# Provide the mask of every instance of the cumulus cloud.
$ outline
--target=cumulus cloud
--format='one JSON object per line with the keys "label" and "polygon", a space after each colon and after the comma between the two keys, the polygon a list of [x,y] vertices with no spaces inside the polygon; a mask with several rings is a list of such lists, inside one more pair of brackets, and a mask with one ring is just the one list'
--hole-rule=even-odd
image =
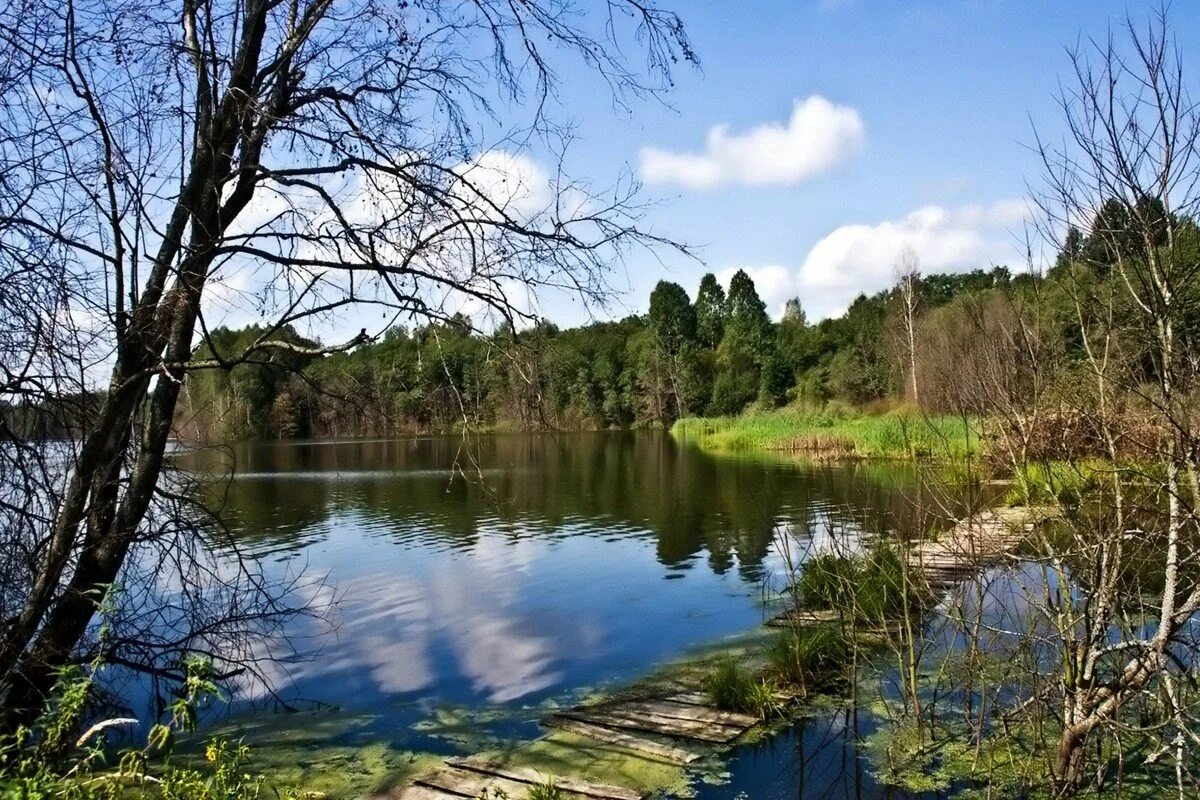
{"label": "cumulus cloud", "polygon": [[[926,206],[897,219],[871,224],[848,224],[839,227],[818,241],[810,250],[797,270],[778,265],[740,266],[748,272],[772,315],[778,317],[788,297],[799,296],[811,320],[841,313],[859,293],[872,293],[885,289],[893,282],[893,267],[905,246],[915,250],[924,272],[956,272],[1010,262],[1015,250],[1012,232],[1029,214],[1023,201],[1004,201],[988,205],[972,205],[955,208]],[[725,269],[720,276],[726,283],[738,266]]]}
{"label": "cumulus cloud", "polygon": [[647,183],[672,183],[695,189],[708,189],[729,184],[756,185],[786,185],[797,184],[829,171],[859,151],[865,140],[865,129],[858,111],[851,107],[837,105],[817,94],[797,101],[786,124],[768,123],[741,133],[731,132],[728,125],[718,125],[709,130],[704,151],[699,153],[677,152],[651,147],[644,148],[640,155],[640,175]]}

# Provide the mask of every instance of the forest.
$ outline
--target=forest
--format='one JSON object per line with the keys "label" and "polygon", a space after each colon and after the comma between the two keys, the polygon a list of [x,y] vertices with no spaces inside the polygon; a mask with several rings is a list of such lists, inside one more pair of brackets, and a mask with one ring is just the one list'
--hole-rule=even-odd
{"label": "forest", "polygon": [[[350,351],[315,356],[321,345],[288,329],[274,332],[258,326],[215,329],[196,350],[195,360],[214,365],[191,378],[178,411],[177,428],[196,440],[386,435],[468,427],[475,430],[595,429],[670,425],[678,418],[727,416],[793,405],[807,407],[836,404],[877,411],[900,406],[934,412],[961,411],[972,399],[963,397],[963,369],[983,370],[987,354],[978,338],[1034,308],[1064,365],[1083,358],[1074,301],[1083,281],[1094,289],[1108,281],[1116,253],[1109,240],[1130,234],[1129,212],[1115,199],[1099,209],[1087,232],[1071,227],[1053,267],[1044,274],[993,266],[960,273],[922,275],[915,257],[908,253],[897,262],[893,287],[870,295],[861,294],[842,315],[809,323],[801,297],[789,300],[779,322],[772,322],[749,274],[739,269],[725,290],[712,273],[704,275],[693,297],[680,284],[661,280],[650,295],[648,314],[563,329],[547,321],[517,332],[482,333],[463,315],[409,329],[393,327],[379,340],[360,344]],[[232,358],[269,332],[297,345],[233,363]],[[1195,226],[1175,220],[1179,247],[1196,247]]]}

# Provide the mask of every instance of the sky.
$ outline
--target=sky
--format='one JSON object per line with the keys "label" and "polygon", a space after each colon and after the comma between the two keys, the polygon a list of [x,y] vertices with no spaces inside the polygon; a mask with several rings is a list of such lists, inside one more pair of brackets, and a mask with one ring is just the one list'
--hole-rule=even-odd
{"label": "sky", "polygon": [[[886,288],[901,249],[911,247],[927,273],[1003,265],[1023,270],[1028,187],[1040,180],[1033,133],[1056,138],[1062,134],[1057,94],[1070,69],[1066,48],[1085,37],[1103,37],[1128,14],[1142,21],[1155,6],[1135,3],[1004,0],[814,0],[727,2],[663,1],[682,16],[702,66],[698,71],[681,66],[666,105],[646,100],[623,112],[583,69],[566,68],[555,116],[574,121],[577,136],[566,157],[570,172],[604,186],[626,171],[643,181],[643,198],[655,204],[644,223],[655,232],[697,247],[698,260],[663,252],[663,262],[636,253],[612,277],[617,292],[603,317],[644,312],[654,283],[663,279],[679,282],[693,297],[702,274],[711,270],[725,281],[739,267],[749,272],[776,318],[788,297],[798,296],[811,320],[841,313],[858,294]],[[1173,26],[1187,62],[1187,42],[1200,40],[1200,15],[1190,1],[1172,7]],[[566,297],[545,298],[540,311],[560,325],[587,322],[590,313]]]}

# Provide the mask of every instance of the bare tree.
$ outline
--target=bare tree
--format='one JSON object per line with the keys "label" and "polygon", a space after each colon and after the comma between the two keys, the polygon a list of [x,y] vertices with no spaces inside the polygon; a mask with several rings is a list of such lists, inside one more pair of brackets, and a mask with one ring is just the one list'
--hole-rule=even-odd
{"label": "bare tree", "polygon": [[896,294],[899,302],[908,376],[907,387],[910,401],[915,405],[919,404],[917,365],[917,336],[921,273],[919,259],[914,249],[907,244],[902,250],[893,268]]}
{"label": "bare tree", "polygon": [[[1060,641],[1062,666],[1054,692],[1060,700],[1061,732],[1052,772],[1064,791],[1079,789],[1087,779],[1088,744],[1096,734],[1146,733],[1176,758],[1182,797],[1187,748],[1199,742],[1181,698],[1180,681],[1193,670],[1194,655],[1181,657],[1188,623],[1200,607],[1198,520],[1200,449],[1194,410],[1200,384],[1196,342],[1197,214],[1200,204],[1200,111],[1192,98],[1164,10],[1145,24],[1126,20],[1122,47],[1114,34],[1071,50],[1074,80],[1061,99],[1067,134],[1061,144],[1040,143],[1047,188],[1039,194],[1046,235],[1054,241],[1075,223],[1090,228],[1090,244],[1061,279],[1075,312],[1083,379],[1062,395],[1092,430],[1090,450],[1106,458],[1094,503],[1067,506],[1066,535],[1041,543],[1054,585],[1079,587],[1076,593],[1052,593],[1050,609]],[[1078,448],[1063,455],[1079,460],[1084,454]],[[1135,708],[1141,716],[1136,723],[1127,716]]]}
{"label": "bare tree", "polygon": [[[607,84],[618,104],[666,88],[672,63],[694,59],[679,18],[646,2],[611,0],[586,16],[562,0],[381,3],[368,0],[75,0],[53,3],[18,0],[0,7],[0,283],[1,395],[15,418],[33,408],[57,418],[72,435],[57,447],[34,446],[14,424],[2,429],[0,680],[10,724],[36,711],[60,667],[77,656],[103,592],[155,549],[171,551],[179,496],[161,480],[177,401],[190,372],[224,368],[298,346],[277,334],[287,326],[374,311],[381,328],[400,317],[439,321],[465,309],[512,326],[537,316],[527,298],[539,289],[565,290],[591,304],[604,302],[608,268],[631,247],[665,243],[637,229],[636,187],[627,179],[605,192],[538,167],[528,154],[538,147],[555,155],[570,135],[547,114],[557,96],[554,57],[576,58]],[[206,315],[241,306],[264,321],[264,334],[240,352],[223,352],[208,339]],[[351,347],[372,337],[366,330],[333,346],[305,349],[311,356]],[[646,66],[631,67],[621,55],[626,39],[638,41]],[[505,116],[529,108],[530,118],[513,128]],[[213,357],[192,359],[199,340]]]}

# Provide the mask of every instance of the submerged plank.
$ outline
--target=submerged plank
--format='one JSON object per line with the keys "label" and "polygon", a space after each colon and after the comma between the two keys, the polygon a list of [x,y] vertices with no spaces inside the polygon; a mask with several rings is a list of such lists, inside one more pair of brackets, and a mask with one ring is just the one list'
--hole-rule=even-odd
{"label": "submerged plank", "polygon": [[719,744],[728,743],[743,733],[745,729],[713,723],[701,723],[634,712],[625,712],[613,708],[602,710],[588,710],[582,709],[560,712],[557,716],[593,724],[681,738],[694,739],[700,741]]}
{"label": "submerged plank", "polygon": [[646,700],[623,703],[619,707],[626,711],[639,712],[657,715],[663,717],[687,720],[703,723],[714,723],[747,729],[760,722],[759,718],[751,715],[712,708],[704,704],[679,703],[668,700]]}
{"label": "submerged plank", "polygon": [[791,627],[826,624],[839,621],[842,617],[842,613],[835,609],[805,609],[789,608],[766,622],[767,625],[773,627]]}
{"label": "submerged plank", "polygon": [[642,738],[614,729],[559,716],[552,716],[543,722],[547,726],[574,733],[632,751],[646,757],[676,764],[688,764],[701,758],[701,754],[681,748]]}
{"label": "submerged plank", "polygon": [[505,779],[497,776],[485,775],[472,771],[449,768],[435,771],[417,778],[414,782],[418,785],[448,793],[457,797],[479,798],[486,793],[490,796],[492,790],[498,790],[510,800],[523,800],[528,794],[531,784]]}
{"label": "submerged plank", "polygon": [[381,800],[385,797],[391,800],[460,800],[461,796],[425,786],[417,785],[410,785],[392,791],[376,800]]}
{"label": "submerged plank", "polygon": [[595,783],[568,776],[549,776],[531,768],[508,765],[492,761],[469,759],[450,759],[445,763],[456,768],[491,775],[527,784],[543,784],[552,779],[555,786],[563,792],[601,800],[642,800],[643,794],[632,789],[604,784]]}
{"label": "submerged plank", "polygon": [[681,704],[696,705],[706,707],[710,707],[710,702],[707,695],[703,692],[685,691],[665,696],[663,699],[670,702]]}

